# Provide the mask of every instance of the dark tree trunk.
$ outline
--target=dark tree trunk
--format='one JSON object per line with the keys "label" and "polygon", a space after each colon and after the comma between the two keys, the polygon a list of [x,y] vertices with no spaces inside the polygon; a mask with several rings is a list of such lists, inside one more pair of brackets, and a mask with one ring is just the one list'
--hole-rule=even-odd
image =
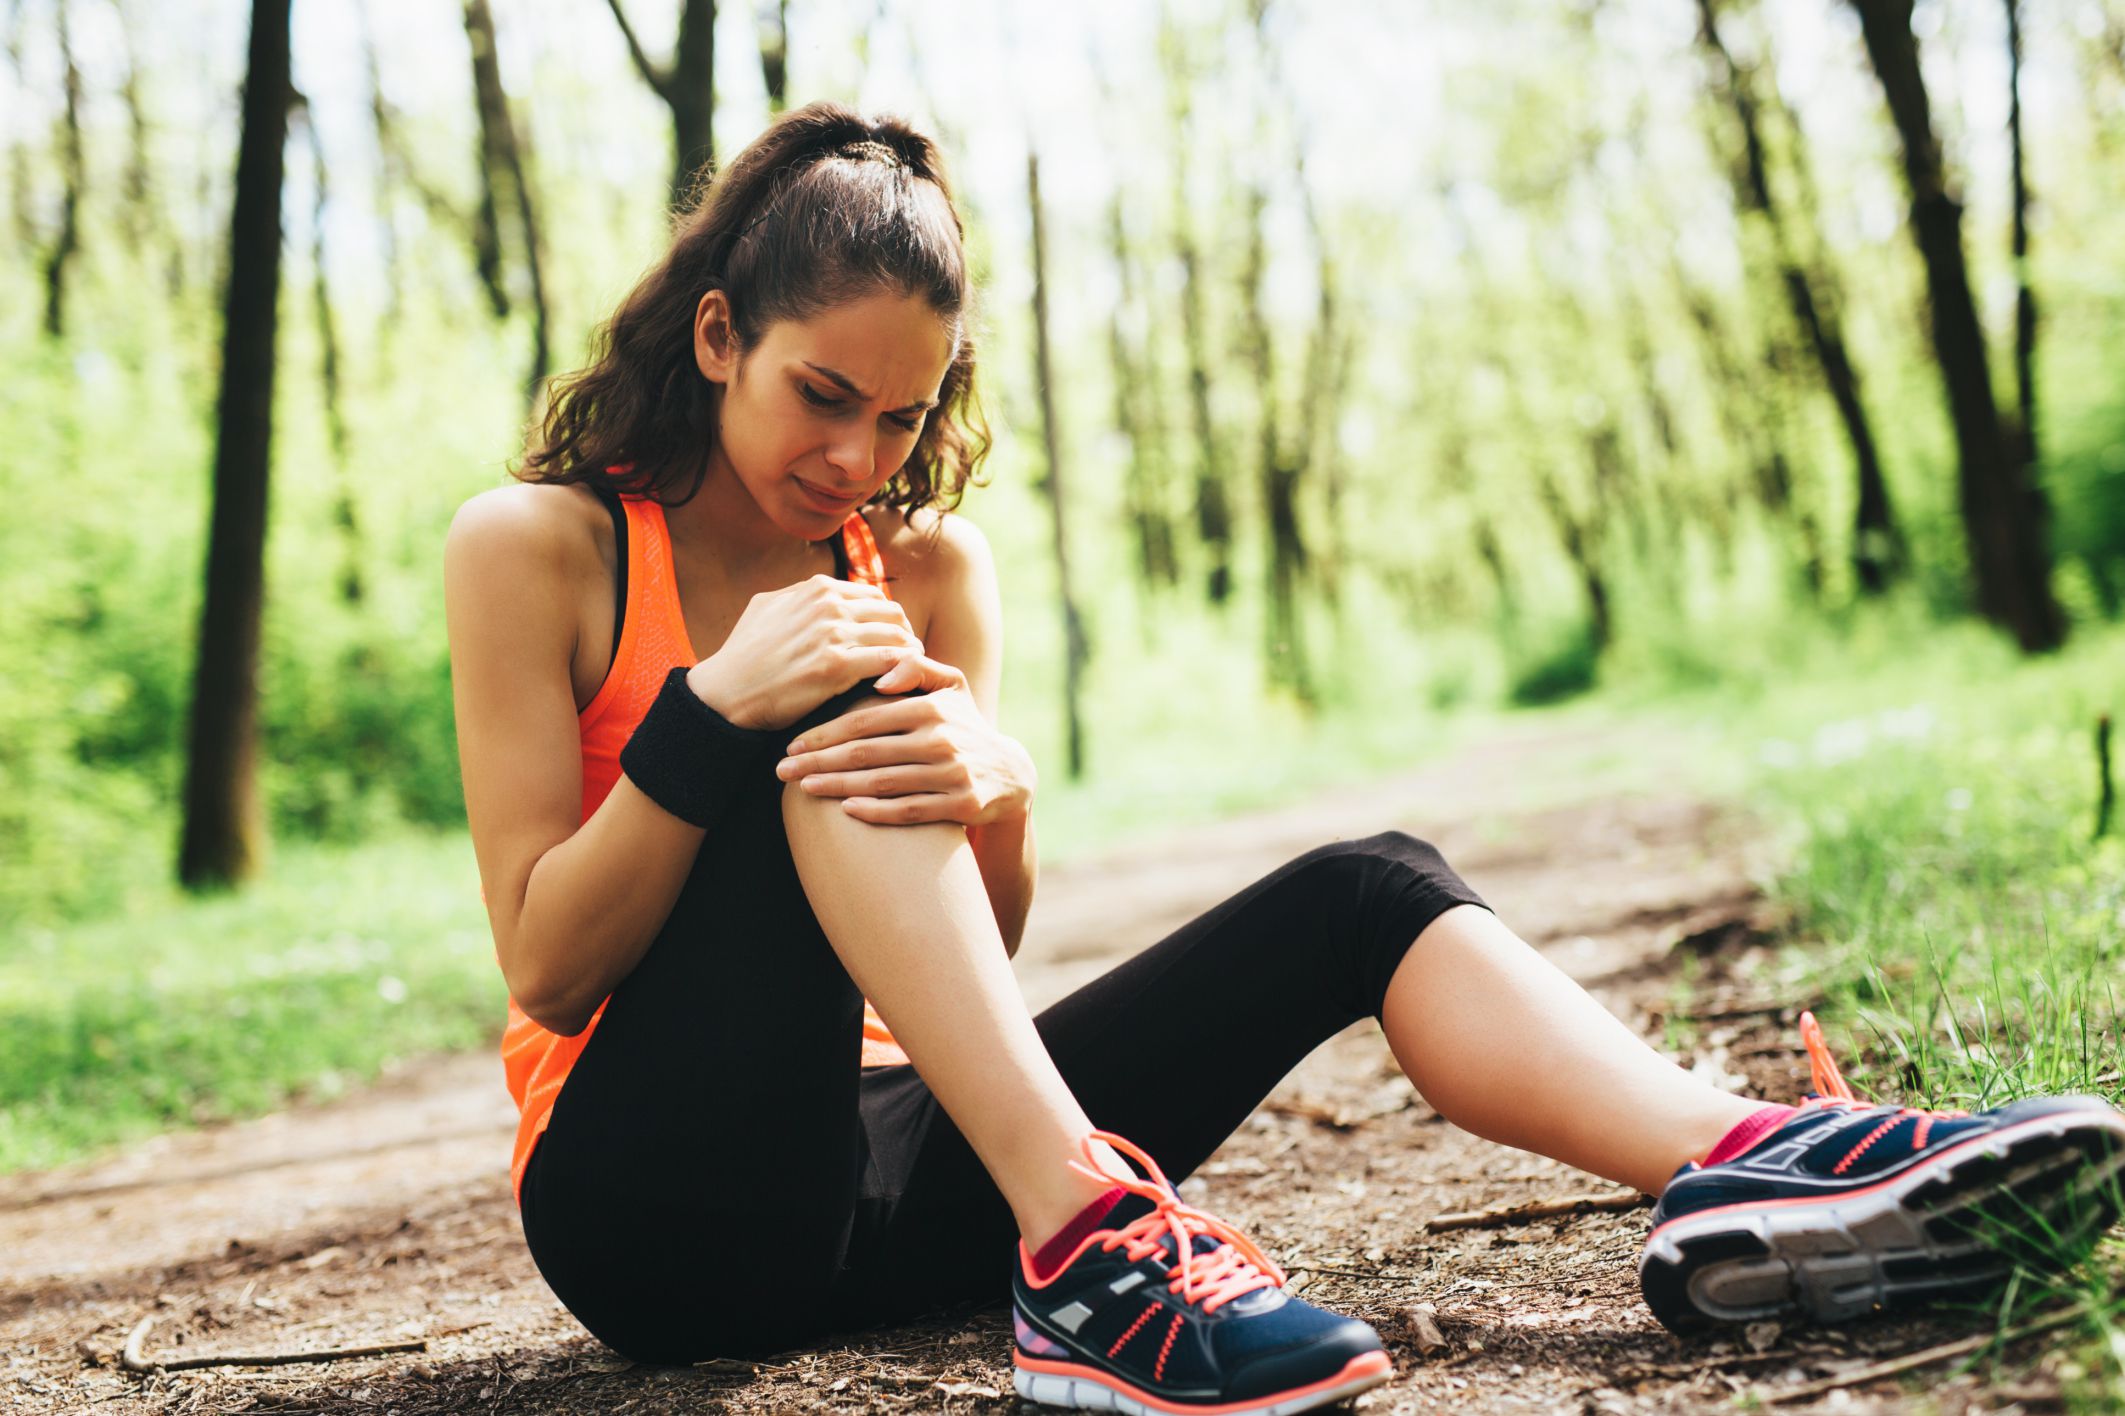
{"label": "dark tree trunk", "polygon": [[264,837],[256,778],[257,676],[263,592],[281,246],[281,197],[290,95],[290,0],[254,0],[231,229],[212,511],[189,738],[179,877],[192,890],[230,885],[253,875],[261,865]]}
{"label": "dark tree trunk", "polygon": [[2012,455],[1995,403],[1983,334],[1972,299],[1961,236],[1961,206],[1948,190],[1911,26],[1911,0],[1854,0],[1870,60],[1880,80],[1899,138],[1904,168],[1912,197],[1911,229],[1926,269],[1932,342],[1942,374],[1958,447],[1959,497],[1981,613],[2012,632],[2025,652],[2041,652],[2062,644],[2066,621],[2052,593],[2043,498],[2030,469]]}
{"label": "dark tree trunk", "polygon": [[621,0],[607,0],[634,62],[645,82],[665,102],[673,116],[675,162],[671,196],[674,207],[685,207],[697,196],[697,185],[713,173],[714,32],[716,8],[714,0],[681,0],[676,40],[671,61],[661,66],[650,58],[629,22]]}
{"label": "dark tree trunk", "polygon": [[759,0],[758,15],[759,41],[763,76],[771,116],[787,109],[788,25],[788,0]]}
{"label": "dark tree trunk", "polygon": [[1072,780],[1082,780],[1086,766],[1086,743],[1080,708],[1082,675],[1089,656],[1089,644],[1073,591],[1068,556],[1066,501],[1058,417],[1055,406],[1047,295],[1049,283],[1045,229],[1037,153],[1028,152],[1027,168],[1028,195],[1031,221],[1034,286],[1033,310],[1035,329],[1036,382],[1042,420],[1042,436],[1047,465],[1040,484],[1051,512],[1052,540],[1065,642],[1064,704],[1067,738],[1067,772]]}
{"label": "dark tree trunk", "polygon": [[305,100],[300,103],[300,115],[312,161],[314,200],[310,224],[313,314],[318,328],[320,348],[320,389],[332,457],[334,486],[333,515],[341,534],[343,556],[340,583],[341,599],[353,606],[364,600],[360,525],[352,487],[351,433],[341,394],[341,355],[335,309],[330,286],[326,240],[326,214],[329,203],[329,171],[313,111]]}
{"label": "dark tree trunk", "polygon": [[72,47],[68,0],[55,0],[58,42],[62,61],[64,98],[60,150],[63,191],[59,232],[45,262],[46,305],[45,328],[49,335],[56,339],[64,333],[64,310],[69,269],[79,250],[79,209],[85,178],[84,148],[80,112],[83,85]]}
{"label": "dark tree trunk", "polygon": [[505,319],[511,310],[504,274],[498,187],[507,182],[505,150],[512,144],[511,125],[500,80],[493,20],[486,0],[464,0],[464,25],[470,47],[480,145],[477,165],[478,194],[471,226],[476,269],[496,319]]}
{"label": "dark tree trunk", "polygon": [[[481,134],[482,195],[475,230],[487,230],[495,272],[489,283],[498,316],[507,314],[508,304],[500,279],[501,237],[498,209],[505,203],[511,207],[521,241],[532,310],[534,350],[526,387],[535,391],[550,369],[549,318],[541,259],[542,235],[530,186],[524,150],[528,138],[518,132],[500,75],[495,27],[488,0],[465,0],[465,25],[471,47]],[[483,262],[489,258],[490,247],[475,238]]]}
{"label": "dark tree trunk", "polygon": [[1129,444],[1129,463],[1125,477],[1124,501],[1133,534],[1139,583],[1148,591],[1178,583],[1178,570],[1172,522],[1167,511],[1163,421],[1148,351],[1139,354],[1127,328],[1128,314],[1137,308],[1138,295],[1119,192],[1108,207],[1110,247],[1122,296],[1109,316],[1109,349],[1115,396],[1115,424]]}
{"label": "dark tree trunk", "polygon": [[1772,193],[1753,76],[1739,68],[1717,31],[1715,0],[1699,0],[1701,42],[1714,60],[1742,134],[1742,159],[1735,167],[1734,184],[1741,209],[1759,215],[1768,231],[1773,260],[1788,308],[1805,335],[1853,452],[1857,489],[1852,564],[1858,584],[1870,594],[1884,590],[1901,565],[1902,549],[1871,424],[1861,397],[1859,376],[1850,359],[1837,312],[1817,298],[1817,283],[1828,278],[1810,271],[1803,263],[1785,215]]}
{"label": "dark tree trunk", "polygon": [[2039,449],[2036,419],[2037,400],[2034,367],[2038,315],[2029,260],[2027,212],[2029,197],[2026,180],[2021,95],[2022,46],[2020,0],[2004,0],[2009,46],[2011,164],[2012,168],[2012,254],[2017,280],[2015,363],[2017,390],[2017,416],[2013,434],[2013,449],[2025,469],[2024,478],[2034,486]]}

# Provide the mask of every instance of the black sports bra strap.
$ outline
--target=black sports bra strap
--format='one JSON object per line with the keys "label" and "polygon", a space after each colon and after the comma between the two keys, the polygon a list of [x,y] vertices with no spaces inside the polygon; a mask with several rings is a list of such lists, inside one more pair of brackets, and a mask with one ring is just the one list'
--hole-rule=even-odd
{"label": "black sports bra strap", "polygon": [[607,675],[616,659],[624,626],[628,592],[629,543],[628,538],[628,517],[618,494],[603,480],[594,480],[588,484],[606,505],[613,522],[616,552],[616,591],[611,653],[609,657]]}

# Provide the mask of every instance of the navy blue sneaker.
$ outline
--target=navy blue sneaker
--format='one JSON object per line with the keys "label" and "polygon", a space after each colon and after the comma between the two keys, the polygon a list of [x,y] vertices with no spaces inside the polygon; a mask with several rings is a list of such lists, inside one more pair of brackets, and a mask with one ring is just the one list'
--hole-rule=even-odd
{"label": "navy blue sneaker", "polygon": [[1643,1293],[1652,1314],[1673,1331],[1690,1332],[1710,1325],[1794,1316],[1830,1323],[1946,1297],[1974,1297],[1996,1287],[2017,1267],[2060,1268],[2084,1255],[2120,1215],[2120,1172],[2125,1169],[2125,1116],[2097,1097],[2032,1098],[1974,1115],[1865,1104],[1846,1085],[1812,1015],[1803,1013],[1800,1027],[1810,1058],[1816,1095],[1738,1157],[1718,1164],[1683,1166],[1661,1197],[1639,1266]]}
{"label": "navy blue sneaker", "polygon": [[1014,1384],[1020,1396],[1034,1403],[1132,1413],[1216,1413],[1220,1416],[1283,1416],[1340,1401],[1388,1380],[1393,1366],[1375,1331],[1363,1322],[1316,1309],[1286,1292],[1284,1273],[1237,1230],[1181,1201],[1151,1158],[1120,1137],[1097,1131],[1094,1135],[1147,1171],[1149,1180],[1122,1180],[1086,1171],[1130,1192],[1045,1281],[1022,1242],[1014,1282]]}

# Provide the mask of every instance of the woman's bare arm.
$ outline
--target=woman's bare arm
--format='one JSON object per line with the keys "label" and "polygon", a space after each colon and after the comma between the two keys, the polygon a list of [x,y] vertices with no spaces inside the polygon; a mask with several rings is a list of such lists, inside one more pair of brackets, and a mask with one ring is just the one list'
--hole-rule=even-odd
{"label": "woman's bare arm", "polygon": [[514,999],[531,1019],[560,1034],[579,1033],[604,998],[639,963],[679,894],[706,833],[659,807],[623,776],[588,822],[582,820],[580,737],[570,673],[578,621],[570,590],[584,572],[588,544],[575,531],[560,489],[506,486],[474,497],[454,517],[445,546],[445,586],[456,722],[468,818],[501,969]]}

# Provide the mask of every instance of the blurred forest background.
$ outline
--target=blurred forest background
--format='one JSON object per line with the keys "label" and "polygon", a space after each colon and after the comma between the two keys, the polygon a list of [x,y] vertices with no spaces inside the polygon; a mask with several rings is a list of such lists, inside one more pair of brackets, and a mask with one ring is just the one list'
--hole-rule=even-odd
{"label": "blurred forest background", "polygon": [[789,104],[830,96],[927,124],[952,159],[977,251],[986,400],[1000,440],[965,507],[998,546],[1009,621],[1006,727],[1028,742],[1057,791],[1107,792],[1143,826],[1208,781],[1215,801],[1419,755],[1458,711],[1563,700],[1604,684],[1748,695],[1798,674],[1812,644],[1856,636],[1893,654],[1975,622],[2012,654],[2048,654],[2118,617],[2125,585],[2125,15],[2119,0],[1507,0],[1482,6],[1201,0],[1057,6],[795,0],[334,0],[6,0],[0,478],[0,933],[25,937],[162,900],[174,874],[208,887],[260,869],[265,839],[343,846],[461,828],[438,555],[454,507],[505,476],[547,375],[582,362],[590,334],[659,251],[674,194]]}

